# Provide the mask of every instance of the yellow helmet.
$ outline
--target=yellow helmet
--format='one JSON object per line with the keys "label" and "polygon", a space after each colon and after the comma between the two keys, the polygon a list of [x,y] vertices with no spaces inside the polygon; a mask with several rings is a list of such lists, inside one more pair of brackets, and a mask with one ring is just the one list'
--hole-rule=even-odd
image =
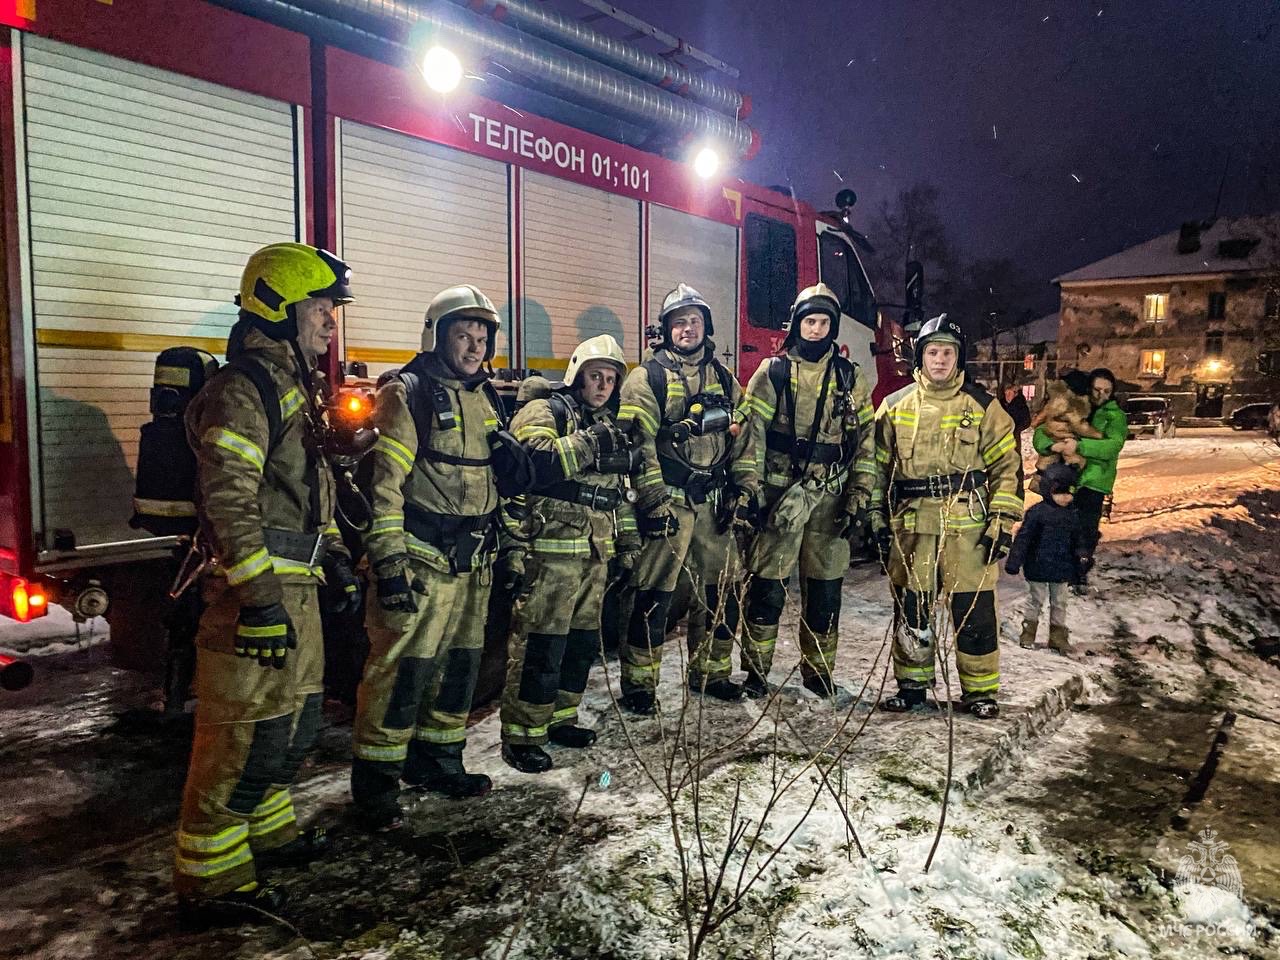
{"label": "yellow helmet", "polygon": [[348,303],[354,299],[349,285],[351,274],[349,266],[327,251],[303,243],[286,242],[269,245],[258,250],[249,259],[243,272],[236,302],[244,311],[261,322],[257,325],[270,335],[279,338],[291,338],[297,335],[292,307],[312,297],[330,297],[337,306]]}
{"label": "yellow helmet", "polygon": [[578,374],[585,363],[592,360],[608,362],[617,368],[619,380],[626,375],[626,364],[622,349],[615,338],[608,334],[602,334],[584,341],[575,348],[566,367],[563,382],[570,387],[574,384]]}
{"label": "yellow helmet", "polygon": [[474,285],[459,285],[443,290],[434,297],[427,309],[422,340],[422,351],[431,351],[436,349],[450,324],[457,320],[473,320],[485,323],[490,329],[484,361],[490,361],[494,355],[500,322],[499,316],[491,300]]}

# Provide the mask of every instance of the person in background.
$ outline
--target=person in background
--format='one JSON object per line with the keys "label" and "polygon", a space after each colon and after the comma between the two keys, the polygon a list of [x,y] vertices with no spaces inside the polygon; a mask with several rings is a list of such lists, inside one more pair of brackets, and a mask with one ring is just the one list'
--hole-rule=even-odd
{"label": "person in background", "polygon": [[1023,434],[1031,423],[1031,412],[1021,388],[1017,384],[1009,382],[1002,391],[1002,405],[1013,421],[1014,425],[1013,434],[1019,459],[1018,468],[1018,494],[1023,496],[1024,490],[1025,473],[1022,459],[1022,444]]}
{"label": "person in background", "polygon": [[1089,373],[1090,424],[1102,434],[1102,438],[1071,438],[1055,441],[1041,428],[1037,428],[1032,443],[1038,453],[1054,452],[1066,455],[1078,454],[1086,459],[1077,484],[1075,501],[1083,526],[1088,559],[1087,569],[1092,568],[1094,555],[1100,536],[1100,524],[1107,495],[1111,493],[1115,485],[1119,456],[1128,436],[1127,417],[1114,398],[1115,378],[1110,369],[1099,367]]}
{"label": "person in background", "polygon": [[1084,577],[1087,560],[1084,531],[1079,513],[1073,503],[1072,488],[1076,481],[1076,470],[1068,464],[1058,463],[1049,467],[1041,477],[1041,492],[1045,499],[1028,510],[1016,536],[1005,566],[1006,572],[1015,576],[1022,570],[1027,581],[1029,604],[1025,612],[1019,643],[1024,648],[1034,647],[1040,614],[1047,600],[1050,607],[1049,648],[1065,654],[1071,651],[1066,615],[1068,586],[1078,587]]}

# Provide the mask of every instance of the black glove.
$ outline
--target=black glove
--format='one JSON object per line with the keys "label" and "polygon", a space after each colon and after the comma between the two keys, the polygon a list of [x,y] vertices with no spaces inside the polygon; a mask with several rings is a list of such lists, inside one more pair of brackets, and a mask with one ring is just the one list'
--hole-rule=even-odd
{"label": "black glove", "polygon": [[495,562],[495,574],[500,587],[513,599],[518,599],[527,595],[526,572],[524,562],[525,555],[523,549],[508,549],[500,553]]}
{"label": "black glove", "polygon": [[321,592],[322,608],[329,613],[357,613],[361,609],[363,601],[361,586],[349,559],[341,554],[326,554],[322,564],[326,582],[325,589]]}
{"label": "black glove", "polygon": [[861,537],[864,526],[867,520],[867,513],[864,507],[859,506],[852,512],[843,512],[836,518],[837,535],[846,540],[850,541],[851,546],[855,546],[855,541]]}
{"label": "black glove", "polygon": [[871,538],[879,563],[882,575],[887,575],[892,541],[892,533],[888,519],[882,511],[872,511],[868,516]]}
{"label": "black glove", "polygon": [[260,666],[284,669],[287,649],[296,649],[297,641],[296,632],[282,603],[274,603],[263,606],[241,606],[239,615],[234,643],[235,655],[242,657],[256,657]]}
{"label": "black glove", "polygon": [[984,548],[984,563],[989,565],[1005,558],[1010,552],[1013,541],[1011,530],[1014,520],[1001,514],[996,514],[991,517],[983,534],[978,541],[980,546]]}
{"label": "black glove", "polygon": [[1017,576],[1020,571],[1020,567],[1015,564],[1010,560],[1005,565],[1005,571],[1010,575]]}
{"label": "black glove", "polygon": [[392,612],[413,613],[419,609],[414,594],[425,595],[425,588],[412,577],[405,555],[396,555],[381,562],[375,569],[379,603],[383,610]]}
{"label": "black glove", "polygon": [[653,540],[668,538],[675,535],[679,529],[679,523],[678,518],[671,509],[669,503],[664,503],[648,513],[639,513],[637,517],[637,527],[642,537]]}
{"label": "black glove", "polygon": [[610,420],[601,420],[590,425],[585,432],[595,452],[595,459],[607,458],[616,452],[626,450],[628,441],[626,435]]}

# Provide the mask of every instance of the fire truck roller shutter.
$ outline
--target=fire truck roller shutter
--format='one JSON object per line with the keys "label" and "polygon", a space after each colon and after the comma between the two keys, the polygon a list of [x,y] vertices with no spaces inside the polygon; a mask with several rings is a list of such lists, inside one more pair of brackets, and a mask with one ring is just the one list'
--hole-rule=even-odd
{"label": "fire truck roller shutter", "polygon": [[526,363],[558,379],[576,344],[600,334],[610,334],[618,341],[630,363],[641,359],[639,304],[639,202],[603,191],[531,172],[525,174],[523,183],[525,304],[523,309]]}
{"label": "fire truck roller shutter", "polygon": [[477,286],[495,301],[502,324],[495,350],[495,366],[509,366],[510,307],[507,168],[504,164],[404,135],[343,120],[340,139],[341,255],[367,281],[359,301],[344,310],[344,359],[366,361],[371,376],[406,363],[420,349],[425,308],[440,290],[463,283]]}
{"label": "fire truck roller shutter", "polygon": [[28,229],[35,330],[40,482],[34,520],[50,547],[54,529],[70,528],[79,548],[146,536],[128,527],[140,425],[149,419],[148,401],[156,352],[168,346],[191,344],[220,356],[237,311],[232,301],[246,258],[264,244],[297,239],[293,112],[289,105],[24,33],[22,50],[25,97],[25,175],[30,196]]}
{"label": "fire truck roller shutter", "polygon": [[649,240],[649,292],[650,314],[645,323],[655,323],[663,297],[681,281],[700,291],[713,310],[717,354],[730,370],[737,370],[738,284],[738,231],[736,227],[657,205],[650,205]]}

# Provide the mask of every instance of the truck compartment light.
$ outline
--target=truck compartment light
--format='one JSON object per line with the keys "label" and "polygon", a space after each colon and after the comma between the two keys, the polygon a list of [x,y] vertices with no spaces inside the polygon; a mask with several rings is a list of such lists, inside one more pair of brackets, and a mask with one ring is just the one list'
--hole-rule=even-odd
{"label": "truck compartment light", "polygon": [[461,81],[463,72],[460,60],[453,52],[444,47],[436,45],[429,48],[423,58],[421,66],[421,71],[427,84],[432,90],[442,94],[451,92],[457,88]]}
{"label": "truck compartment light", "polygon": [[694,169],[698,176],[704,179],[709,179],[715,175],[720,167],[720,157],[716,150],[710,147],[704,147],[698,151],[694,160]]}

